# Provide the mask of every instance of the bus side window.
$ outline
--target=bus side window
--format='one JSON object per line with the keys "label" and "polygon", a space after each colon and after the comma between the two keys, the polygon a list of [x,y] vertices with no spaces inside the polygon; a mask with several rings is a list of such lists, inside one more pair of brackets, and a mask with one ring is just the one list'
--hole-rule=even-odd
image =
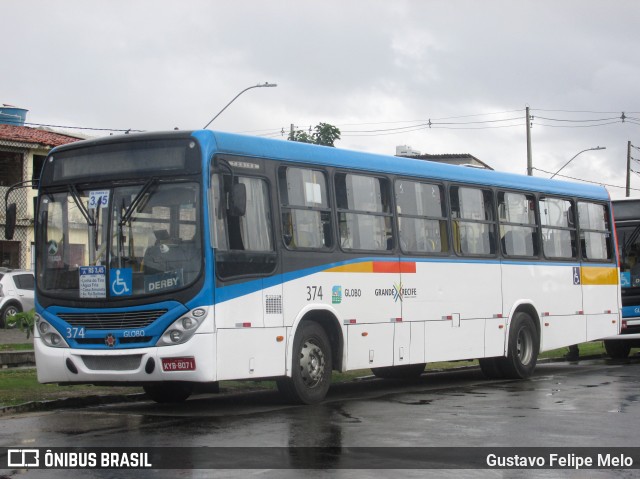
{"label": "bus side window", "polygon": [[450,190],[454,237],[454,248],[457,253],[463,255],[495,255],[496,249],[495,226],[491,191],[475,188],[453,186]]}
{"label": "bus side window", "polygon": [[498,207],[500,227],[500,234],[503,252],[507,256],[512,256],[533,257],[538,256],[537,233],[538,229],[535,214],[535,196],[521,193],[505,192],[498,192]]}
{"label": "bus side window", "polygon": [[394,188],[398,218],[400,245],[403,252],[408,253],[448,253],[447,226],[446,214],[444,207],[444,191],[442,186],[405,180],[396,180]]}
{"label": "bus side window", "polygon": [[331,222],[331,212],[328,201],[326,176],[322,171],[293,167],[282,167],[279,171],[279,190],[282,209],[283,241],[289,249],[327,249],[333,246]]}
{"label": "bus side window", "polygon": [[540,218],[542,227],[543,245],[543,252],[546,257],[551,259],[562,258],[577,258],[576,241],[576,234],[573,201],[564,199],[544,197],[540,199]]}
{"label": "bus side window", "polygon": [[[267,183],[263,179],[252,177],[241,177],[234,177],[235,182],[246,185],[246,209],[243,216],[232,215],[224,208],[220,208],[216,213],[217,239],[218,245],[225,244],[224,237],[220,238],[225,224],[217,216],[223,213],[227,218],[227,229],[228,249],[238,251],[273,251],[271,228],[271,214],[269,206],[269,196]],[[225,175],[224,196],[219,199],[224,205],[226,195],[230,190],[230,177]]]}
{"label": "bus side window", "polygon": [[225,279],[234,277],[263,275],[272,273],[278,263],[274,251],[272,232],[269,188],[266,181],[257,177],[234,176],[234,181],[244,185],[246,190],[246,207],[243,215],[231,214],[227,209],[226,196],[230,190],[231,176],[224,174],[224,185],[219,194],[212,193],[212,200],[216,205],[214,209],[216,228],[215,239],[217,247],[216,262],[216,274],[221,278]]}
{"label": "bus side window", "polygon": [[613,256],[613,251],[609,229],[609,218],[606,207],[604,205],[586,202],[578,202],[578,218],[580,229],[580,237],[583,255],[585,259],[599,261],[604,261],[611,260]]}
{"label": "bus side window", "polygon": [[337,173],[335,177],[336,189],[336,197],[339,223],[340,243],[343,249],[386,251],[393,249],[392,221],[389,180],[382,178],[342,173]]}

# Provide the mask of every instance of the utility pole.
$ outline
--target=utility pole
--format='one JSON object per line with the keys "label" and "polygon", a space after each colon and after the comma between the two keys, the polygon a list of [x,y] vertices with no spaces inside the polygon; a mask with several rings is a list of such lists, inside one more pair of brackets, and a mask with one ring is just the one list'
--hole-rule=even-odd
{"label": "utility pole", "polygon": [[533,176],[532,169],[533,171],[532,162],[531,139],[531,124],[530,109],[528,105],[526,108],[526,130],[527,152],[527,176]]}
{"label": "utility pole", "polygon": [[631,141],[628,141],[627,154],[627,162],[626,183],[626,197],[630,197],[630,185],[631,163]]}

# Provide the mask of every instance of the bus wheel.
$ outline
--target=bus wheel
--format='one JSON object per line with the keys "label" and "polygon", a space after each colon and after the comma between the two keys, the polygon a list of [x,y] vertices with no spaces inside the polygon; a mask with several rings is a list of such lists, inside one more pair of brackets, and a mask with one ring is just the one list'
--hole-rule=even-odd
{"label": "bus wheel", "polygon": [[371,369],[372,373],[378,378],[391,379],[411,379],[420,377],[424,370],[426,365],[424,362],[419,364],[415,364],[395,366],[374,368]]}
{"label": "bus wheel", "polygon": [[505,359],[500,357],[495,358],[483,358],[479,359],[479,364],[482,374],[488,379],[500,379],[505,377],[505,375],[501,368],[501,362]]}
{"label": "bus wheel", "polygon": [[332,365],[332,360],[330,344],[324,329],[316,323],[311,321],[302,322],[295,335],[293,345],[292,378],[284,378],[277,381],[278,388],[287,398],[296,403],[313,404],[321,402],[325,397],[331,383]]}
{"label": "bus wheel", "polygon": [[510,329],[508,347],[508,355],[504,358],[500,358],[499,367],[503,372],[505,377],[513,379],[522,379],[530,377],[532,375],[536,365],[539,348],[539,336],[534,324],[533,320],[530,315],[524,312],[519,312],[514,315]]}
{"label": "bus wheel", "polygon": [[184,402],[191,394],[193,390],[193,384],[182,382],[166,382],[164,383],[149,384],[142,386],[145,392],[153,401],[160,403],[175,403]]}
{"label": "bus wheel", "polygon": [[631,349],[631,345],[628,341],[620,340],[605,340],[604,343],[605,349],[608,355],[613,359],[626,359],[629,354]]}

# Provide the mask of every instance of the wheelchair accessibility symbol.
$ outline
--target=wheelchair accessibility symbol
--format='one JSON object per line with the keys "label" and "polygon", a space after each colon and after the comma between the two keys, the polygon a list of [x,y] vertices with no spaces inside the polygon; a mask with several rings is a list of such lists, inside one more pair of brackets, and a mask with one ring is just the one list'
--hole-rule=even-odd
{"label": "wheelchair accessibility symbol", "polygon": [[110,288],[112,296],[126,296],[132,294],[132,268],[118,268],[116,269],[110,269],[110,275],[111,283]]}
{"label": "wheelchair accessibility symbol", "polygon": [[575,285],[579,285],[581,284],[581,280],[580,267],[573,267],[573,284]]}

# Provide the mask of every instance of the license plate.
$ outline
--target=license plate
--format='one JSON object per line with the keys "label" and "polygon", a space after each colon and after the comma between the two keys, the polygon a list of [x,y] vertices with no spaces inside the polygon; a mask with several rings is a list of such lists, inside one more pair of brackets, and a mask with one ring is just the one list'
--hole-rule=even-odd
{"label": "license plate", "polygon": [[188,371],[196,369],[195,358],[189,357],[180,357],[176,358],[162,358],[162,366],[163,370],[168,372],[173,371]]}

